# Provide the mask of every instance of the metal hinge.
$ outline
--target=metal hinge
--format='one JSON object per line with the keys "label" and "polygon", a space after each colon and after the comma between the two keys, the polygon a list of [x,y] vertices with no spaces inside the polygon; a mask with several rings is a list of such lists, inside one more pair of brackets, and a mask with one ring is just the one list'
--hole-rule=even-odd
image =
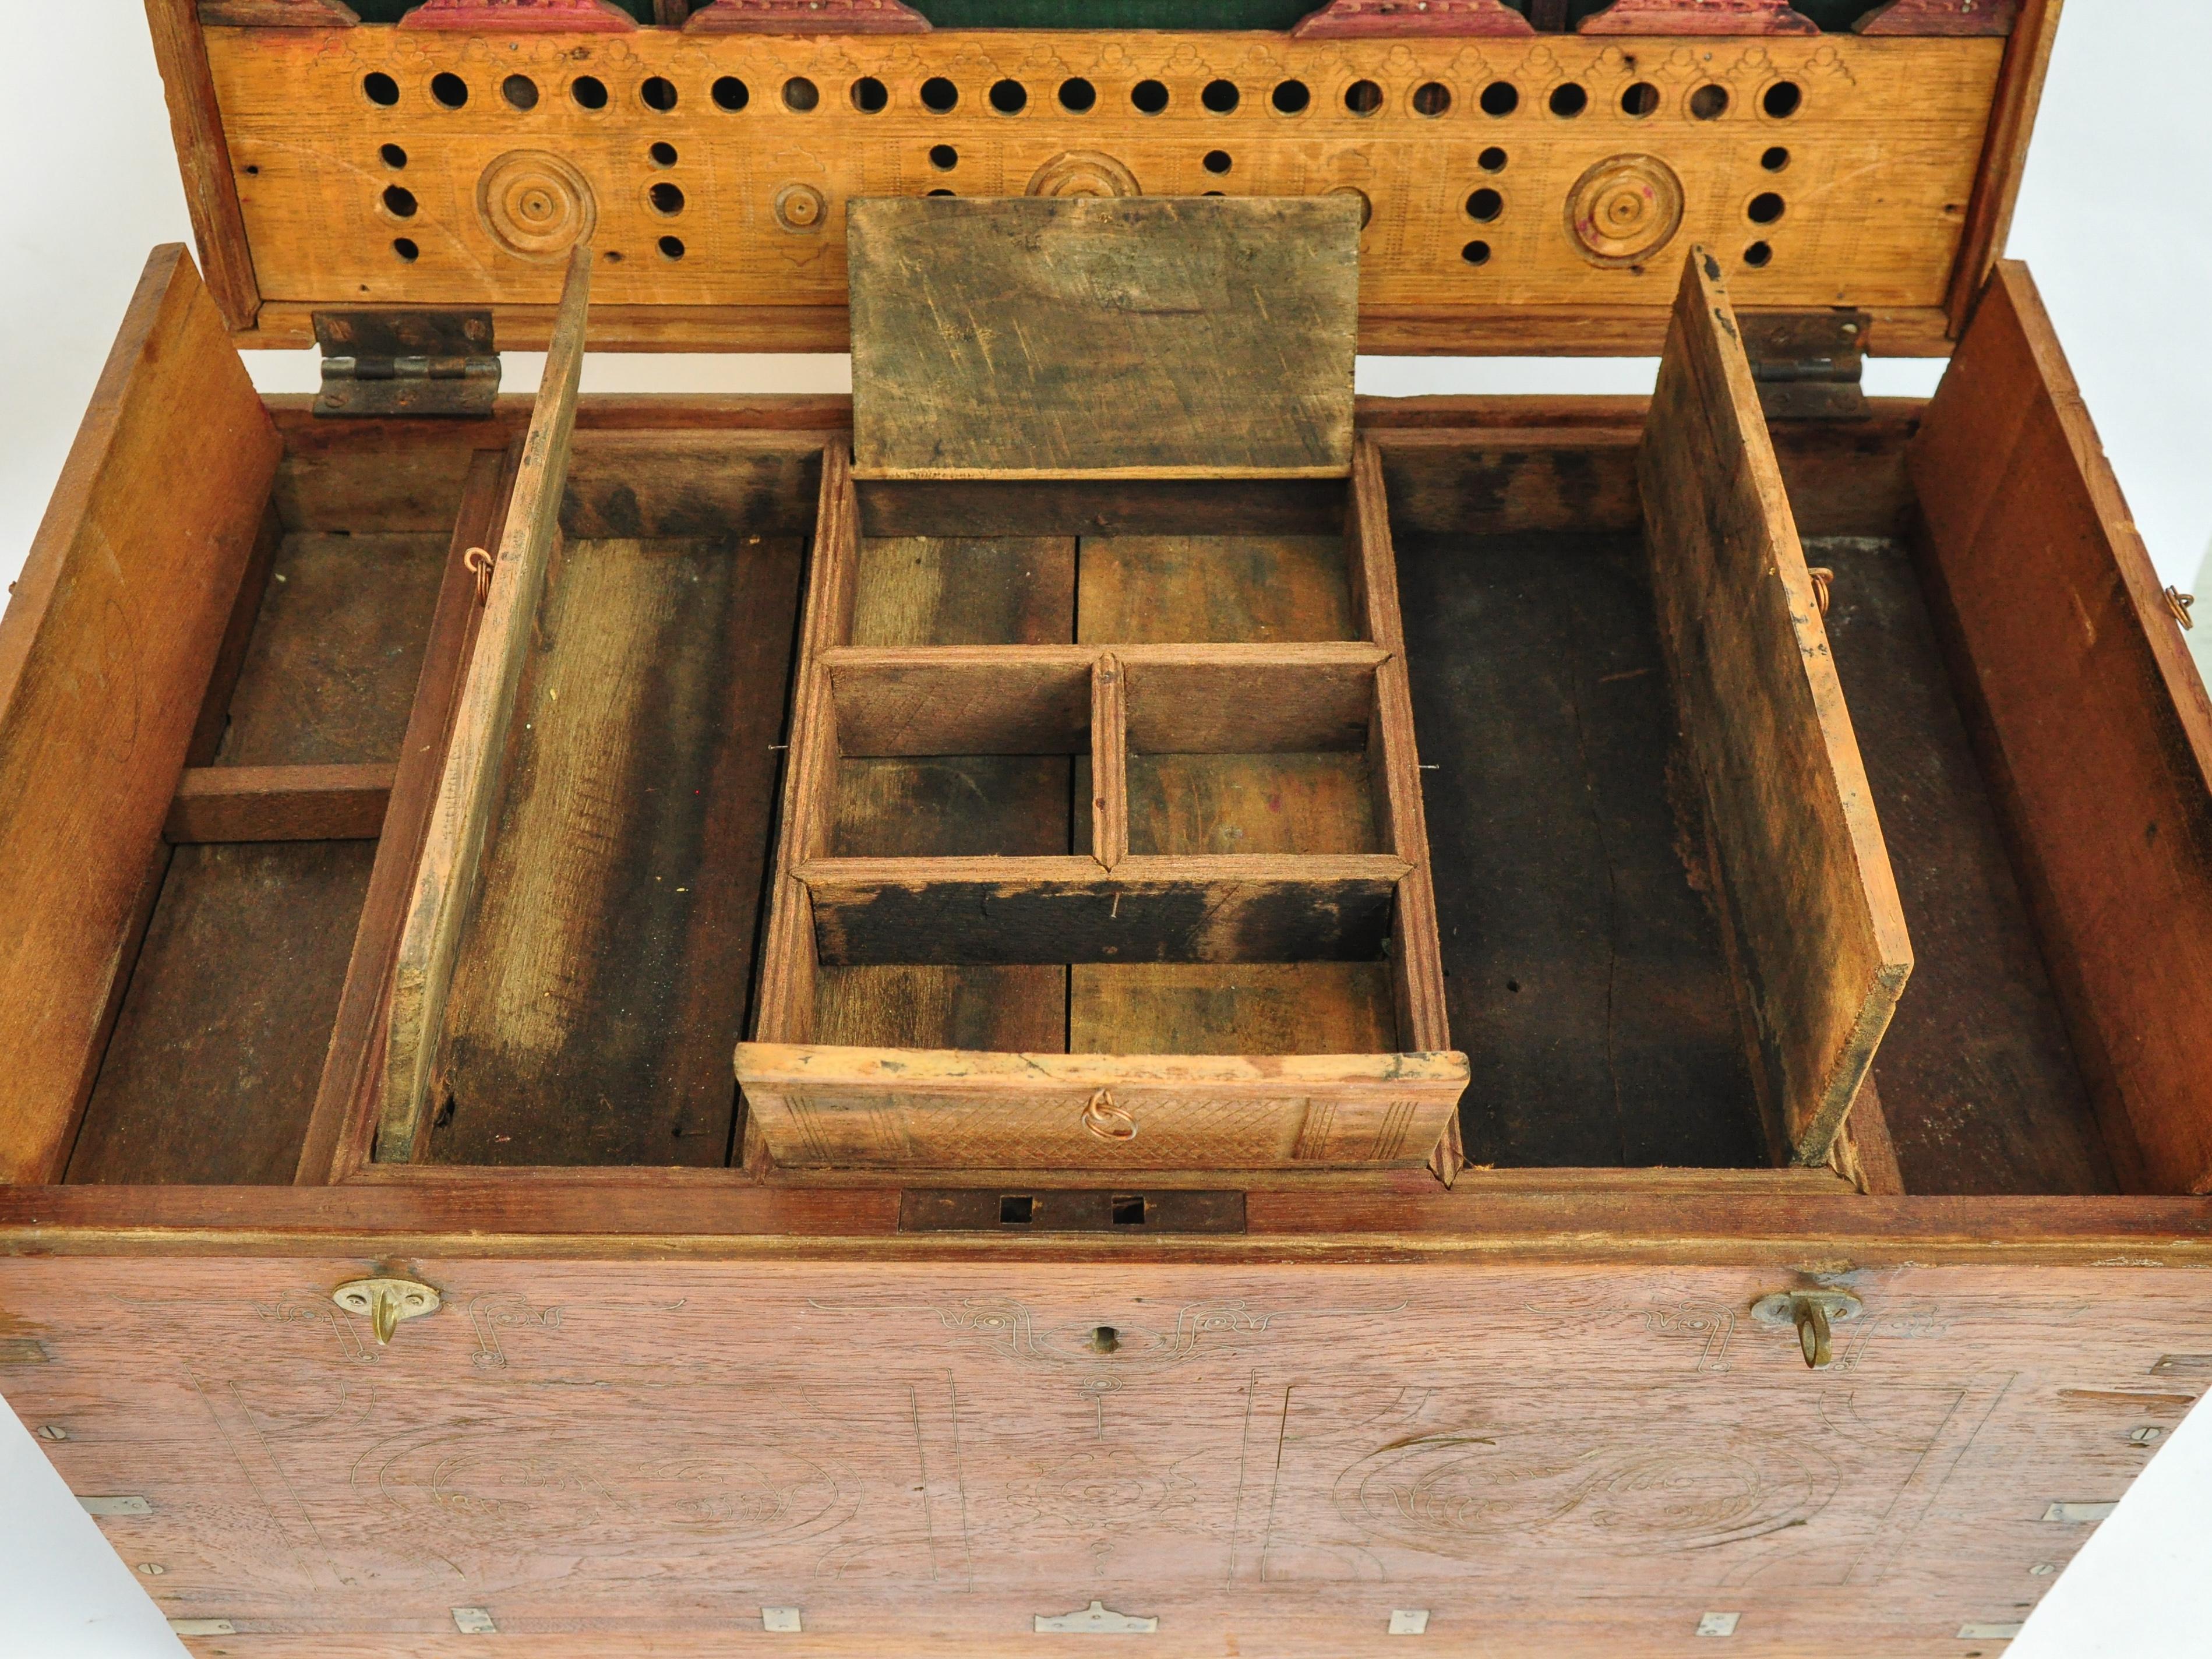
{"label": "metal hinge", "polygon": [[487,416],[492,413],[502,376],[490,311],[423,309],[316,313],[312,319],[322,353],[322,387],[313,409],[319,416]]}
{"label": "metal hinge", "polygon": [[1864,416],[1868,410],[1861,383],[1863,363],[1863,344],[1871,318],[1864,311],[1833,308],[1798,312],[1739,312],[1738,321],[1765,414],[1771,419],[1847,418]]}

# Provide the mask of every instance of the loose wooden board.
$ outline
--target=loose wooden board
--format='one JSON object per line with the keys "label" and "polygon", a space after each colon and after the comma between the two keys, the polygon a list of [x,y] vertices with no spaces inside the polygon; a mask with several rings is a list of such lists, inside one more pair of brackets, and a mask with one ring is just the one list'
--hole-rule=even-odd
{"label": "loose wooden board", "polygon": [[0,625],[0,1052],[13,1057],[0,1078],[0,1182],[48,1179],[65,1153],[94,1066],[161,833],[267,506],[280,444],[215,307],[182,246],[158,248],[149,262]]}
{"label": "loose wooden board", "polygon": [[1790,1155],[1801,1164],[1824,1163],[1910,973],[1912,957],[1893,873],[1827,641],[1717,259],[1697,248],[1688,260],[1638,465],[1660,634],[1705,798],[1716,881],[1723,895],[1765,1103]]}
{"label": "loose wooden board", "polygon": [[873,198],[851,204],[848,240],[854,301],[854,474],[869,478],[1074,477],[1248,477],[1339,476],[1350,468],[1359,207],[1347,197],[1293,199],[1043,198],[994,200]]}

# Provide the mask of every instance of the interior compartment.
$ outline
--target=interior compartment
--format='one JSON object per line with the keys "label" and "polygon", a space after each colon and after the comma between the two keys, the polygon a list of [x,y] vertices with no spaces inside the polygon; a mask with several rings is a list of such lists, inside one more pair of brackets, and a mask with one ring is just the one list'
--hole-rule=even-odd
{"label": "interior compartment", "polygon": [[[297,1176],[379,851],[382,819],[423,673],[457,528],[471,512],[467,447],[432,457],[391,445],[380,432],[308,432],[289,422],[258,549],[239,584],[226,642],[207,688],[155,875],[145,927],[65,1170],[68,1182],[290,1183]],[[483,470],[496,479],[497,450]]]}

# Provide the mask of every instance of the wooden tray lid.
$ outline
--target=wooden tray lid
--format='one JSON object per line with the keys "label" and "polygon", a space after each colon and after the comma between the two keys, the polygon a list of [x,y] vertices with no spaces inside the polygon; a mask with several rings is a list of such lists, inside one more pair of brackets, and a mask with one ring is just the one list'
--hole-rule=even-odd
{"label": "wooden tray lid", "polygon": [[[506,348],[543,344],[571,246],[595,248],[594,347],[680,350],[845,350],[849,342],[845,204],[863,197],[1341,197],[1361,215],[1358,347],[1366,352],[1655,353],[1683,250],[1700,242],[1722,255],[1743,310],[1864,309],[1875,351],[1944,354],[2002,241],[2061,0],[1610,0],[1331,1],[1295,21],[1292,0],[1200,0],[1178,15],[1220,30],[931,27],[1064,17],[1056,0],[148,0],[205,270],[243,343],[301,347],[319,308],[491,307]],[[1159,0],[1121,0],[1128,16],[1155,21]]]}
{"label": "wooden tray lid", "polygon": [[1357,204],[1340,196],[1279,198],[865,198],[848,203],[856,477],[866,478],[1344,477],[1350,471],[1360,225]]}

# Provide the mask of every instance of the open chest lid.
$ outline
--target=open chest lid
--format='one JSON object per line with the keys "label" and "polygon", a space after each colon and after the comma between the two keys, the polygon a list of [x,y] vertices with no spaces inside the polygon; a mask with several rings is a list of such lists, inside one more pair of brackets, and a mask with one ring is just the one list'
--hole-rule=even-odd
{"label": "open chest lid", "polygon": [[[847,203],[868,197],[1337,197],[1358,212],[1358,347],[1369,352],[1646,355],[1658,349],[1683,254],[1694,243],[1717,252],[1744,312],[1864,311],[1861,344],[1885,355],[1945,355],[2003,238],[2061,0],[1199,0],[1083,8],[1062,0],[149,0],[204,267],[240,344],[309,345],[318,311],[490,308],[501,347],[543,345],[573,246],[597,249],[592,327],[596,349],[841,351],[850,343]],[[1132,27],[1054,27],[1076,14]]]}

